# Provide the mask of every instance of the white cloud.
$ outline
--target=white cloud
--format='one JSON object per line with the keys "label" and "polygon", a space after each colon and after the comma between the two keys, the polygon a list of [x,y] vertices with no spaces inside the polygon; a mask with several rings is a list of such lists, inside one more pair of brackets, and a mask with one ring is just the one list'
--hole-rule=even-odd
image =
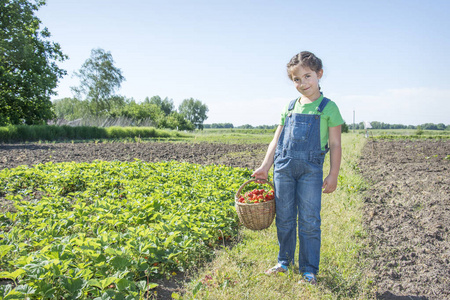
{"label": "white cloud", "polygon": [[333,96],[339,107],[345,121],[349,124],[353,122],[353,111],[355,111],[355,121],[358,123],[364,121],[378,121],[391,124],[418,125],[425,123],[439,123],[450,124],[450,89],[436,89],[421,87],[419,88],[408,88],[387,90],[375,95],[368,94],[362,95],[335,95]]}

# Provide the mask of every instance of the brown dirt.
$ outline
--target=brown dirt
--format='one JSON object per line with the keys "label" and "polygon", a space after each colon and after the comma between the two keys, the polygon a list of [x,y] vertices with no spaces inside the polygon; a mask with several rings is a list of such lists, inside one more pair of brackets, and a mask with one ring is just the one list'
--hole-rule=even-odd
{"label": "brown dirt", "polygon": [[22,165],[31,165],[53,161],[54,162],[90,162],[96,160],[102,160],[111,161],[115,160],[124,161],[133,161],[137,159],[150,162],[167,161],[171,160],[184,161],[192,163],[207,164],[221,164],[236,167],[253,168],[257,167],[261,163],[268,145],[264,144],[241,145],[225,144],[201,143],[197,144],[191,143],[168,143],[149,142],[145,143],[73,143],[37,144],[0,144],[0,170],[6,168],[12,168]]}
{"label": "brown dirt", "polygon": [[[365,223],[368,233],[367,241],[370,251],[362,255],[371,262],[369,271],[374,276],[378,299],[450,299],[450,251],[449,230],[450,226],[449,167],[450,141],[376,141],[370,140],[364,150],[359,164],[362,174],[371,184],[365,198]],[[172,143],[154,143],[68,143],[46,144],[0,144],[0,169],[49,162],[108,160],[133,161],[135,158],[152,162],[167,160],[174,160],[205,164],[221,164],[236,167],[256,168],[262,162],[268,144],[247,145]],[[182,292],[182,282],[187,279],[180,273],[175,280],[160,282],[157,299],[171,299],[172,292]]]}
{"label": "brown dirt", "polygon": [[369,234],[368,243],[370,251],[366,253],[371,265],[370,273],[374,274],[379,299],[450,299],[450,242],[449,238],[450,220],[450,187],[449,164],[450,140],[432,141],[427,140],[411,141],[406,140],[398,141],[370,140],[364,149],[359,165],[363,175],[371,184],[365,199],[365,224]]}

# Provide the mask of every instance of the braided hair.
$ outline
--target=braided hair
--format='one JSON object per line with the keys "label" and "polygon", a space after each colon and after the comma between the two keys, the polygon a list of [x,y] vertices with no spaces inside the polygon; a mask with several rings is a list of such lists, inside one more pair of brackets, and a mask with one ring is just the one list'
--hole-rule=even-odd
{"label": "braided hair", "polygon": [[297,66],[299,65],[310,68],[313,71],[317,73],[318,72],[323,69],[323,67],[321,59],[316,56],[312,53],[308,51],[302,51],[291,58],[291,59],[287,65],[287,70],[288,76],[292,81],[292,69]]}

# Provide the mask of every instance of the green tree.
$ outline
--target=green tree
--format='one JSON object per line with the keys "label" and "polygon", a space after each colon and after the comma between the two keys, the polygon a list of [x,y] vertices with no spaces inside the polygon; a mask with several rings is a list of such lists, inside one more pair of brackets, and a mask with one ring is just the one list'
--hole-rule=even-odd
{"label": "green tree", "polygon": [[349,128],[347,124],[344,122],[341,127],[341,133],[347,133],[349,132]]}
{"label": "green tree", "polygon": [[173,100],[166,97],[165,99],[161,99],[161,97],[157,95],[158,96],[154,96],[149,99],[147,96],[143,103],[148,103],[157,105],[163,111],[166,116],[170,115],[171,113],[175,111]]}
{"label": "green tree", "polygon": [[445,124],[441,123],[438,123],[437,126],[437,130],[445,130],[446,128]]}
{"label": "green tree", "polygon": [[88,114],[89,114],[88,104],[84,101],[74,98],[67,98],[60,99],[53,101],[53,107],[56,118],[65,120],[70,121],[82,118]]}
{"label": "green tree", "polygon": [[382,129],[382,126],[380,122],[376,121],[374,121],[370,122],[370,123],[372,127],[372,129]]}
{"label": "green tree", "polygon": [[158,128],[167,128],[181,130],[186,130],[191,131],[195,129],[195,126],[182,115],[175,111],[170,114],[170,115],[160,119],[160,121],[158,124]]}
{"label": "green tree", "polygon": [[90,58],[85,61],[78,73],[76,71],[75,75],[80,79],[80,87],[72,87],[72,89],[78,96],[85,95],[86,99],[89,103],[91,114],[97,116],[109,111],[111,108],[110,100],[116,90],[120,88],[122,81],[125,80],[120,69],[114,66],[114,61],[111,53],[99,48],[97,49],[92,49]]}
{"label": "green tree", "polygon": [[192,98],[183,100],[178,109],[179,113],[192,123],[198,129],[203,129],[203,123],[207,118],[206,113],[209,111],[207,106],[200,101]]}
{"label": "green tree", "polygon": [[108,99],[109,106],[110,111],[120,109],[126,106],[129,102],[129,100],[124,96],[118,95],[114,95]]}
{"label": "green tree", "polygon": [[130,100],[127,104],[122,107],[112,111],[110,115],[114,117],[119,117],[117,116],[126,117],[135,120],[140,120],[148,118],[152,119],[156,124],[158,119],[165,115],[157,105],[148,103],[138,103],[134,100]]}
{"label": "green tree", "polygon": [[57,85],[59,79],[65,75],[66,71],[57,67],[57,62],[61,62],[68,58],[62,52],[59,44],[48,40],[51,35],[47,28],[40,29],[41,22],[34,14],[46,1],[12,0],[0,0],[0,125],[13,124],[43,124],[54,117],[50,97],[56,94],[54,90]]}
{"label": "green tree", "polygon": [[246,129],[251,129],[255,128],[251,125],[249,124],[245,124],[240,126],[237,128]]}
{"label": "green tree", "polygon": [[231,123],[214,123],[209,125],[210,128],[234,128],[233,124]]}
{"label": "green tree", "polygon": [[424,132],[421,126],[417,126],[417,128],[415,134],[418,135],[422,135]]}
{"label": "green tree", "polygon": [[422,124],[421,126],[423,130],[435,130],[437,129],[437,125],[432,123],[424,123],[426,124]]}

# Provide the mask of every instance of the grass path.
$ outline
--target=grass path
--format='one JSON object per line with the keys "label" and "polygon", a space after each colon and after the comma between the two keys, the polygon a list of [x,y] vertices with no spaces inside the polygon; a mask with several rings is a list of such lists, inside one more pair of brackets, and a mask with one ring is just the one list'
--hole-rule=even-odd
{"label": "grass path", "polygon": [[[239,241],[233,248],[224,247],[217,252],[216,258],[199,271],[188,285],[182,299],[342,299],[368,299],[373,296],[370,283],[371,279],[364,274],[365,262],[361,260],[359,254],[364,246],[363,242],[365,234],[362,224],[362,192],[366,185],[358,173],[357,161],[366,140],[360,135],[347,134],[343,136],[343,154],[338,190],[330,195],[324,195],[322,202],[322,243],[320,273],[318,277],[319,283],[316,287],[299,283],[298,265],[291,267],[286,275],[266,276],[263,271],[275,264],[278,251],[278,245],[276,237],[276,228],[274,224],[267,230],[256,232],[243,228],[240,232]],[[327,161],[323,173],[327,174],[329,166]],[[181,296],[173,294],[173,297],[181,299]]]}

